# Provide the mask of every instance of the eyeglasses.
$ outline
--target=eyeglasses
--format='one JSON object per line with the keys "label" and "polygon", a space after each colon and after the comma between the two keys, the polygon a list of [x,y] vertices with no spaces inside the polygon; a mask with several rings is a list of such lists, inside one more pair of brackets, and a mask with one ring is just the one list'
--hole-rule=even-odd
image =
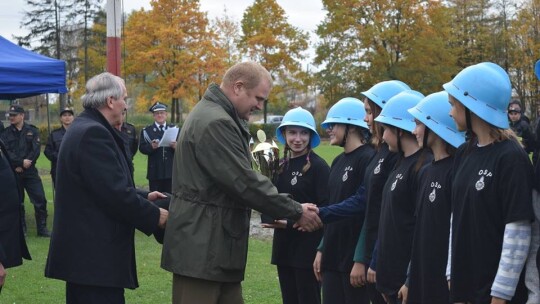
{"label": "eyeglasses", "polygon": [[14,117],[20,114],[13,114],[11,113],[7,115],[10,117]]}
{"label": "eyeglasses", "polygon": [[328,123],[326,126],[327,130],[332,131],[336,124],[334,123]]}
{"label": "eyeglasses", "polygon": [[516,111],[512,110],[507,112],[511,115],[516,115],[521,113],[518,111]]}

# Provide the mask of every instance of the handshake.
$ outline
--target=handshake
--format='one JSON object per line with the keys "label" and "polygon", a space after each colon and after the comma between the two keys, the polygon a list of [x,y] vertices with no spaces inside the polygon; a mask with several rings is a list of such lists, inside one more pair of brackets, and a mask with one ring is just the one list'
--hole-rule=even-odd
{"label": "handshake", "polygon": [[323,227],[323,224],[321,220],[318,215],[319,211],[318,207],[314,204],[310,203],[306,203],[302,204],[302,211],[303,209],[302,215],[294,225],[293,227],[301,231],[311,232],[319,229]]}
{"label": "handshake", "polygon": [[[303,203],[302,206],[302,213],[301,217],[297,220],[293,226],[293,228],[306,232],[311,232],[322,228],[323,224],[321,220],[318,215],[319,211],[318,207],[314,204],[310,203]],[[274,223],[263,223],[262,226],[264,228],[286,228],[287,224],[287,220],[275,220]]]}

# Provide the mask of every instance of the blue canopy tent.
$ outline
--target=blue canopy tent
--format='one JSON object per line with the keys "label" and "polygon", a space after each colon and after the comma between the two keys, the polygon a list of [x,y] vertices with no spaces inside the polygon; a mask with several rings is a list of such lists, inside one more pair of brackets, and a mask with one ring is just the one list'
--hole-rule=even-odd
{"label": "blue canopy tent", "polygon": [[66,93],[66,70],[64,61],[50,58],[27,50],[15,44],[0,36],[0,99],[12,100],[46,93]]}
{"label": "blue canopy tent", "polygon": [[[43,94],[50,93],[67,93],[65,61],[50,58],[27,50],[15,44],[0,36],[0,100],[11,100]],[[50,135],[50,124],[49,101],[47,94],[47,118],[48,132]]]}

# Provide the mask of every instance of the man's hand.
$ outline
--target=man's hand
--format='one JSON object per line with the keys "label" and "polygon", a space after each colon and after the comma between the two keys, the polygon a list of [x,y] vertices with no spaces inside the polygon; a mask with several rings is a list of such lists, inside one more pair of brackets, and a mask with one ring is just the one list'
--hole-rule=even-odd
{"label": "man's hand", "polygon": [[159,220],[158,227],[162,228],[166,228],[165,227],[168,217],[169,212],[166,210],[162,208],[159,208],[160,214]]}
{"label": "man's hand", "polygon": [[398,298],[402,300],[401,302],[402,304],[406,304],[407,303],[408,295],[408,287],[404,285],[403,285],[398,292]]}
{"label": "man's hand", "polygon": [[16,167],[15,170],[16,173],[23,173],[23,171],[24,171],[22,167]]}
{"label": "man's hand", "polygon": [[28,169],[32,164],[32,161],[28,159],[24,159],[23,162],[23,167],[24,169]]}
{"label": "man's hand", "polygon": [[157,149],[159,146],[159,140],[156,139],[151,142],[152,149]]}
{"label": "man's hand", "polygon": [[0,265],[0,287],[4,285],[5,279],[7,275],[6,271],[3,265],[2,264],[1,262]]}
{"label": "man's hand", "polygon": [[367,274],[367,280],[368,282],[373,284],[376,283],[376,272],[370,268],[369,267]]}
{"label": "man's hand", "polygon": [[322,223],[320,219],[317,214],[318,209],[314,205],[309,203],[304,203],[306,204],[302,204],[302,210],[303,210],[301,218],[296,222],[295,226],[300,226],[301,230],[310,232],[322,228]]}
{"label": "man's hand", "polygon": [[158,199],[166,198],[167,196],[164,194],[158,191],[153,191],[148,194],[147,199],[150,201],[154,201]]}
{"label": "man's hand", "polygon": [[365,265],[363,263],[355,262],[351,271],[350,276],[350,282],[353,287],[360,287],[364,286],[367,282]]}
{"label": "man's hand", "polygon": [[262,222],[261,227],[266,228],[285,229],[287,226],[287,221],[285,220],[275,220],[274,223],[268,224],[270,223],[263,223]]}
{"label": "man's hand", "polygon": [[176,147],[176,141],[171,141],[171,143],[169,145],[170,148],[175,149]]}
{"label": "man's hand", "polygon": [[316,256],[313,263],[313,269],[315,277],[318,282],[322,282],[322,275],[320,269],[321,269],[322,253],[323,252],[317,251]]}

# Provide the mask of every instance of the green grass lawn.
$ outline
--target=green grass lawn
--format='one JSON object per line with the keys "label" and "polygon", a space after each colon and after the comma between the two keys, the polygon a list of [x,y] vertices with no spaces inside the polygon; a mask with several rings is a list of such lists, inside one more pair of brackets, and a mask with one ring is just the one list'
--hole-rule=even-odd
{"label": "green grass lawn", "polygon": [[[49,239],[36,237],[36,230],[33,208],[26,195],[26,217],[28,228],[27,241],[33,260],[24,262],[23,266],[7,269],[8,275],[0,297],[0,304],[56,304],[65,302],[64,287],[64,282],[45,278],[43,273],[49,245]],[[140,287],[135,290],[126,290],[126,302],[138,304],[152,304],[171,303],[171,274],[161,269],[160,264],[161,246],[152,238],[138,232],[136,238],[137,267]],[[274,304],[281,303],[281,298],[277,273],[274,266],[270,264],[271,246],[271,241],[251,238],[250,242],[247,268],[245,280],[243,284],[243,292],[246,304]],[[50,214],[48,228],[52,227],[52,215],[54,214],[52,184],[49,173],[50,165],[43,153],[37,163],[43,182],[49,204],[48,209]],[[148,182],[145,177],[146,173],[146,156],[138,153],[135,157],[135,182],[139,187],[148,188]],[[324,143],[314,150],[330,164],[335,156],[343,150],[338,147],[331,147]]]}

